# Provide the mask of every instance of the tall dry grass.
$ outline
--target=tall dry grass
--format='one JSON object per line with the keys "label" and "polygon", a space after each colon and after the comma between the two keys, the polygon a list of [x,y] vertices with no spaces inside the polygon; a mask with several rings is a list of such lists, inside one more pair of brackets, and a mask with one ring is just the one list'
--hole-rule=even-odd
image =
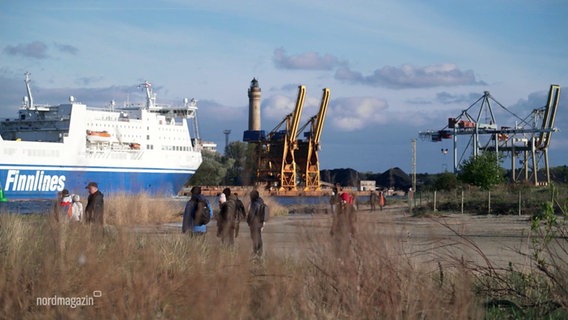
{"label": "tall dry grass", "polygon": [[145,194],[134,195],[119,194],[105,198],[105,223],[116,226],[140,224],[158,224],[177,221],[180,221],[185,203],[179,200],[164,198],[155,198]]}
{"label": "tall dry grass", "polygon": [[345,246],[325,232],[314,234],[304,233],[309,247],[306,257],[306,271],[304,278],[308,294],[313,302],[311,311],[320,318],[339,319],[468,319],[483,318],[483,313],[478,300],[472,292],[472,274],[466,269],[455,268],[447,271],[445,279],[441,280],[437,264],[431,262],[421,261],[406,255],[404,236],[391,237],[383,236],[375,232],[371,224],[359,224],[356,235],[348,239],[350,246]]}
{"label": "tall dry grass", "polygon": [[[108,232],[96,226],[55,223],[48,219],[27,220],[14,215],[0,215],[0,254],[5,258],[0,261],[0,318],[19,319],[48,318],[71,318],[214,319],[400,319],[483,318],[483,312],[472,291],[471,274],[463,269],[450,270],[441,282],[434,266],[416,263],[404,254],[403,244],[394,238],[378,235],[364,224],[346,249],[338,253],[326,227],[316,232],[306,229],[300,236],[300,253],[295,257],[269,255],[262,261],[251,260],[240,250],[229,250],[208,238],[191,238],[178,234],[145,234],[131,232],[124,228],[117,228],[115,232]],[[37,297],[68,296],[92,296],[95,291],[102,293],[91,306],[70,307],[37,305]]]}

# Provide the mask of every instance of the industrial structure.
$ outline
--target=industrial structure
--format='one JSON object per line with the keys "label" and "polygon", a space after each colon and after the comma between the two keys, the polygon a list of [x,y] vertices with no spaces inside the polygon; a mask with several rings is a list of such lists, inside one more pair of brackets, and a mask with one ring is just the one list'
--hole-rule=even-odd
{"label": "industrial structure", "polygon": [[[457,173],[461,163],[469,158],[469,154],[475,157],[482,151],[492,151],[510,158],[513,181],[523,180],[532,182],[536,185],[550,184],[549,160],[548,148],[550,144],[552,133],[559,130],[553,126],[560,97],[560,86],[551,84],[546,105],[532,110],[528,116],[521,118],[494,99],[488,91],[465,110],[457,117],[448,119],[448,125],[441,130],[435,131],[431,130],[420,132],[420,136],[425,139],[429,139],[433,142],[439,142],[445,139],[453,139],[453,163],[454,173]],[[507,114],[513,117],[515,123],[497,128],[496,113],[493,109],[492,104],[496,104]],[[462,153],[458,156],[458,136],[468,136],[467,144],[460,149]],[[539,181],[538,172],[540,167],[545,169],[546,181]],[[521,168],[516,169],[516,161],[520,157]]]}
{"label": "industrial structure", "polygon": [[[299,127],[307,88],[301,84],[298,88],[298,95],[293,112],[285,116],[283,120],[267,134],[260,127],[260,103],[261,91],[257,80],[253,79],[248,91],[249,101],[249,130],[244,132],[243,141],[256,145],[256,183],[265,183],[267,188],[283,191],[299,191],[297,187],[302,186],[304,191],[321,191],[318,154],[323,126],[329,100],[330,89],[324,88],[322,100],[318,113],[309,119],[305,125]],[[297,138],[309,125],[309,131],[305,133],[305,141]]]}
{"label": "industrial structure", "polygon": [[[318,152],[321,148],[320,141],[328,105],[329,101],[330,91],[328,88],[324,88],[322,97],[318,113],[310,118],[305,125],[300,128],[299,133],[304,132],[304,135],[305,140],[298,140],[298,146],[296,160],[298,172],[300,173],[300,180],[304,182],[304,191],[320,191],[321,189],[320,170]],[[305,132],[304,129],[309,126],[309,131]]]}

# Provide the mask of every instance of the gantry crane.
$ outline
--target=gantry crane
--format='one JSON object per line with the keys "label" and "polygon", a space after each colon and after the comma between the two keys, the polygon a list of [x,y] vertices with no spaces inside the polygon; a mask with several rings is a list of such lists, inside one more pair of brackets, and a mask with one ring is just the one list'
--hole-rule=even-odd
{"label": "gantry crane", "polygon": [[[535,185],[541,184],[538,177],[539,163],[543,162],[545,173],[546,184],[550,184],[550,173],[548,153],[552,132],[558,131],[554,125],[560,94],[560,86],[551,84],[548,96],[547,103],[544,107],[535,109],[531,113],[527,118],[527,122],[532,118],[532,126],[537,129],[520,139],[513,140],[510,144],[500,147],[502,151],[510,152],[511,156],[511,163],[514,181],[521,180],[523,175],[526,181],[532,180]],[[524,155],[520,162],[524,165],[520,171],[515,170],[515,158],[520,154]],[[540,121],[540,128],[538,126]],[[520,142],[521,144],[514,144]]]}
{"label": "gantry crane", "polygon": [[318,152],[320,148],[320,141],[328,105],[329,101],[330,91],[328,88],[323,88],[323,95],[318,113],[310,118],[302,127],[299,131],[299,133],[303,132],[305,128],[309,125],[310,129],[305,135],[306,140],[298,140],[298,149],[296,152],[296,161],[301,180],[304,184],[304,191],[321,191],[321,186],[319,164]]}
{"label": "gantry crane", "polygon": [[[296,170],[295,151],[298,147],[297,138],[297,134],[306,92],[305,86],[300,85],[297,99],[294,111],[286,116],[274,129],[258,142],[258,162],[257,177],[258,181],[270,183],[270,187],[276,187],[282,191],[296,191],[296,180],[297,182]],[[286,126],[285,130],[280,130],[281,126],[285,124]]]}
{"label": "gantry crane", "polygon": [[[475,158],[481,150],[489,150],[511,156],[511,170],[513,174],[513,180],[516,181],[519,177],[515,168],[515,159],[522,151],[524,156],[522,162],[525,168],[518,173],[524,172],[525,180],[532,179],[535,185],[539,185],[538,176],[539,161],[544,157],[544,163],[547,183],[550,183],[550,176],[548,158],[548,150],[552,133],[559,130],[553,126],[559,101],[560,89],[559,85],[551,85],[546,106],[536,109],[526,118],[520,118],[497,101],[486,91],[484,95],[466,109],[457,118],[448,118],[448,125],[441,130],[436,131],[430,130],[420,132],[420,137],[429,138],[434,142],[438,142],[444,139],[453,139],[454,173],[458,171],[459,165],[464,159],[467,150],[471,148],[471,153]],[[498,128],[494,113],[491,107],[492,101],[515,118],[515,124]],[[471,136],[459,160],[457,143],[459,135],[466,135]],[[479,110],[476,117],[470,113],[480,103]],[[486,116],[485,120],[481,119],[484,112]],[[531,161],[533,166],[528,166]]]}

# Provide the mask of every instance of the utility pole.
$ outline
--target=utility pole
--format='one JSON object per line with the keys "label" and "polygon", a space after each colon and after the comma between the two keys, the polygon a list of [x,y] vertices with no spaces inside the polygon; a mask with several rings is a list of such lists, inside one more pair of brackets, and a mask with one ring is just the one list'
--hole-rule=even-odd
{"label": "utility pole", "polygon": [[227,151],[227,150],[229,142],[229,136],[231,132],[231,130],[227,129],[222,132],[225,134],[225,147],[224,151],[226,155]]}

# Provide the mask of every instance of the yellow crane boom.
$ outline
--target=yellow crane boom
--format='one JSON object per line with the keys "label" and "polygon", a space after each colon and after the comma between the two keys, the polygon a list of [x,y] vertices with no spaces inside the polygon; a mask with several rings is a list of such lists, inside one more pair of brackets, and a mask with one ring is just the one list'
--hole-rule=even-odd
{"label": "yellow crane boom", "polygon": [[305,86],[300,85],[297,99],[294,111],[288,118],[287,124],[286,137],[285,136],[282,157],[282,161],[280,177],[280,190],[291,190],[296,191],[296,165],[294,153],[298,147],[297,140],[297,132],[305,98],[306,90]]}
{"label": "yellow crane boom", "polygon": [[301,179],[304,183],[304,191],[317,191],[321,190],[320,172],[318,152],[320,148],[320,141],[330,96],[330,90],[327,88],[323,88],[323,95],[318,113],[309,119],[307,123],[303,125],[301,131],[309,125],[310,131],[306,133],[306,141],[298,141],[298,149],[296,152],[296,160],[298,171],[301,175]]}

